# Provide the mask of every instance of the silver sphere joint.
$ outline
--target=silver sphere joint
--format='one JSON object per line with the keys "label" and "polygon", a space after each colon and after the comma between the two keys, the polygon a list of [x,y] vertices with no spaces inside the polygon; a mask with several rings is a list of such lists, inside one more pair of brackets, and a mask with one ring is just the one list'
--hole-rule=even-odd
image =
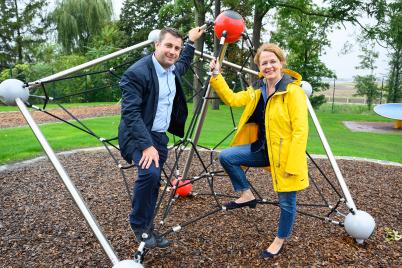
{"label": "silver sphere joint", "polygon": [[364,240],[368,239],[374,230],[376,225],[373,217],[365,211],[358,210],[354,213],[356,214],[350,213],[346,216],[344,223],[345,229],[348,234],[355,239],[358,244],[363,244]]}
{"label": "silver sphere joint", "polygon": [[29,91],[27,87],[25,87],[23,82],[19,80],[15,79],[7,79],[0,83],[0,101],[7,105],[14,106],[16,105],[15,98],[19,98],[24,101],[27,101],[29,97]]}
{"label": "silver sphere joint", "polygon": [[305,95],[306,93],[307,97],[310,97],[312,93],[313,92],[312,87],[310,83],[306,81],[301,81],[300,86],[305,92]]}
{"label": "silver sphere joint", "polygon": [[124,261],[120,261],[114,265],[113,264],[113,268],[141,268],[145,267],[141,264],[133,260],[122,260]]}
{"label": "silver sphere joint", "polygon": [[149,33],[148,38],[149,41],[153,41],[154,42],[159,41],[160,35],[160,30],[156,29],[153,30]]}

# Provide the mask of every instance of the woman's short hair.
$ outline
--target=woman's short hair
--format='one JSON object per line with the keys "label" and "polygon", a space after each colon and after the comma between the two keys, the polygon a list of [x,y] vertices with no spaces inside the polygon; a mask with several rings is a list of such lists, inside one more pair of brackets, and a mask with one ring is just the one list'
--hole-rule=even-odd
{"label": "woman's short hair", "polygon": [[257,66],[259,65],[259,61],[260,55],[263,51],[268,51],[274,53],[282,63],[285,63],[286,61],[285,55],[281,48],[277,45],[272,43],[263,43],[258,49],[256,53],[254,58],[254,62]]}

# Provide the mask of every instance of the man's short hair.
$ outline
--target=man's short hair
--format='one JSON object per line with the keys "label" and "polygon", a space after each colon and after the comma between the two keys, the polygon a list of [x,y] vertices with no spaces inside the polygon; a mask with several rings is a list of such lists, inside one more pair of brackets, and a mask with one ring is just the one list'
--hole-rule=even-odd
{"label": "man's short hair", "polygon": [[159,40],[160,43],[164,38],[167,33],[168,33],[177,38],[180,38],[183,42],[183,37],[181,33],[175,29],[174,28],[166,27],[160,31]]}

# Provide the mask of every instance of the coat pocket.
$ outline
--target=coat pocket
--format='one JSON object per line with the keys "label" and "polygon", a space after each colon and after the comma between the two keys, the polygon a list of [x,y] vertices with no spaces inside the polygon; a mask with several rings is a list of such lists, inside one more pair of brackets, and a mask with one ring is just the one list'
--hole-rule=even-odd
{"label": "coat pocket", "polygon": [[289,151],[291,143],[286,137],[280,137],[277,143],[278,149],[276,150],[279,150],[275,152],[275,158],[277,158],[275,162],[275,166],[283,175],[286,168],[288,159]]}

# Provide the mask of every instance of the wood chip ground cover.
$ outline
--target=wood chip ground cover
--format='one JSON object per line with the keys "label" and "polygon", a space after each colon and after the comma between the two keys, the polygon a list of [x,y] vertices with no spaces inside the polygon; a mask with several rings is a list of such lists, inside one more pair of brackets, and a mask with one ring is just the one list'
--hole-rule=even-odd
{"label": "wood chip ground cover", "polygon": [[[145,256],[146,267],[293,267],[333,267],[337,266],[362,267],[402,267],[401,241],[386,242],[384,228],[389,227],[402,233],[401,201],[402,197],[402,167],[355,161],[340,160],[339,165],[358,208],[368,212],[375,218],[377,224],[375,233],[360,247],[346,233],[343,228],[314,218],[298,214],[292,237],[288,242],[283,253],[272,261],[260,260],[259,255],[275,236],[279,209],[272,205],[258,205],[256,209],[242,209],[225,212],[221,211],[186,227],[180,232],[168,235],[174,244],[165,250],[154,249]],[[0,172],[0,267],[111,267],[111,263],[90,230],[49,161],[41,160],[30,165]],[[64,166],[99,222],[107,237],[121,259],[130,259],[138,247],[127,221],[127,216],[130,210],[130,203],[121,175],[107,153],[103,151],[91,152],[82,152],[60,157]],[[175,204],[165,225],[170,227],[194,218],[216,208],[216,203],[211,196],[201,194],[211,192],[207,182],[203,179],[194,183],[193,190],[200,195],[190,198],[181,198]],[[275,201],[277,196],[273,193],[269,174],[259,169],[251,169],[248,176],[254,186],[264,198]],[[323,193],[332,204],[337,198],[310,163],[310,170],[318,185],[323,186]],[[299,194],[299,201],[303,203],[323,203],[313,186]],[[214,181],[215,191],[232,195],[234,193],[227,177],[216,177]],[[331,166],[324,160],[317,160],[322,170],[335,182]],[[203,171],[199,161],[194,160],[190,173],[196,175]],[[324,215],[329,209],[303,208],[309,212]],[[131,169],[126,171],[131,188],[136,172]],[[226,202],[232,198],[222,197],[219,201]],[[172,153],[169,162],[171,166],[174,159]],[[206,161],[210,155],[203,153]],[[333,218],[342,221],[342,216]]]}

